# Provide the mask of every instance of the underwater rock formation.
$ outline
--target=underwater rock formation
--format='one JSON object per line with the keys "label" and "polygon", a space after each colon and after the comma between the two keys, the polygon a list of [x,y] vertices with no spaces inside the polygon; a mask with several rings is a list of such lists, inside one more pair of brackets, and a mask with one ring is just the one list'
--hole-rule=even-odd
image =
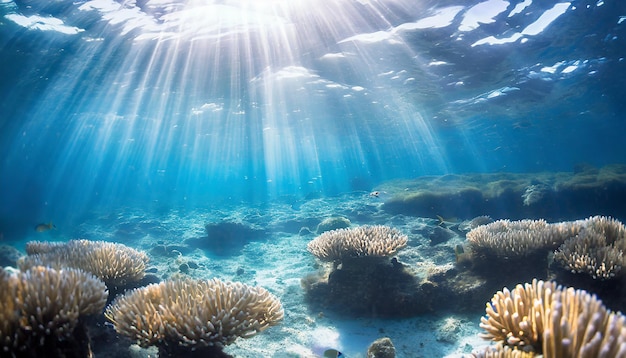
{"label": "underwater rock formation", "polygon": [[396,351],[394,346],[390,338],[384,337],[385,338],[380,338],[371,343],[368,349],[367,354],[367,358],[396,358]]}
{"label": "underwater rock formation", "polygon": [[350,220],[344,217],[339,216],[333,217],[326,218],[320,222],[317,226],[316,231],[318,235],[324,233],[324,232],[338,229],[349,228],[351,224]]}
{"label": "underwater rock formation", "polygon": [[626,202],[626,165],[610,165],[599,169],[557,173],[503,173],[429,176],[410,180],[398,181],[384,185],[377,190],[388,192],[392,197],[384,202],[382,209],[391,214],[401,214],[424,217],[455,217],[461,219],[467,219],[481,215],[489,215],[495,218],[524,219],[568,220],[595,215],[612,215],[619,218],[626,218],[626,207],[620,203]]}
{"label": "underwater rock formation", "polygon": [[333,267],[326,274],[304,278],[303,282],[309,303],[322,309],[330,309],[343,314],[356,316],[393,317],[409,316],[429,310],[429,306],[423,303],[424,294],[417,279],[410,270],[394,258],[389,257],[406,245],[408,238],[397,230],[386,226],[363,226],[358,228],[333,230],[324,233],[309,243],[308,250],[321,260],[333,263]]}
{"label": "underwater rock formation", "polygon": [[210,223],[205,226],[207,235],[206,237],[185,239],[185,243],[193,248],[198,248],[209,252],[218,256],[231,256],[239,253],[248,242],[266,239],[268,235],[265,230],[234,222],[222,222],[220,223]]}
{"label": "underwater rock formation", "polygon": [[315,309],[323,310],[327,309],[346,316],[367,317],[407,317],[430,311],[432,307],[426,303],[426,292],[422,290],[419,281],[409,269],[394,259],[375,257],[363,257],[354,259],[345,259],[338,268],[333,269],[326,275],[315,276],[303,279],[303,285],[306,291],[306,298],[310,306]]}

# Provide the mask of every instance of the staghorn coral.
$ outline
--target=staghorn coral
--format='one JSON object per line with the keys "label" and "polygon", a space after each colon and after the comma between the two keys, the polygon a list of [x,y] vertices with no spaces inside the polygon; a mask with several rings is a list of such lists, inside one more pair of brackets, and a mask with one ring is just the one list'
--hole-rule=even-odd
{"label": "staghorn coral", "polygon": [[498,220],[490,224],[478,226],[467,233],[466,237],[470,244],[472,251],[480,255],[503,257],[520,257],[533,255],[537,252],[544,252],[555,249],[568,238],[576,235],[581,228],[579,222],[572,222],[553,224],[549,224],[544,220],[522,220],[518,221]]}
{"label": "staghorn coral", "polygon": [[617,220],[600,216],[596,216],[582,221],[583,229],[575,236],[565,241],[555,253],[554,260],[565,269],[573,273],[589,274],[593,279],[608,280],[622,274],[622,268],[626,263],[626,259],[623,254],[626,249],[626,227]]}
{"label": "staghorn coral", "polygon": [[[552,282],[533,280],[531,284],[517,285],[511,292],[506,288],[496,293],[486,308],[486,316],[481,319],[480,327],[486,331],[483,338],[498,342],[497,351],[502,353],[479,353],[477,357],[522,357],[522,352],[540,355],[546,358],[559,358],[626,357],[626,335],[625,316],[606,309],[600,300],[585,291],[559,286]],[[504,353],[505,350],[520,351],[520,353]]]}
{"label": "staghorn coral", "polygon": [[0,350],[4,355],[29,357],[33,356],[82,356],[88,348],[88,342],[82,338],[84,334],[80,320],[82,316],[100,313],[105,306],[107,295],[105,284],[91,274],[72,268],[57,270],[46,267],[37,266],[22,272],[13,273],[0,269]]}
{"label": "staghorn coral", "polygon": [[543,267],[547,266],[546,256],[549,251],[555,250],[554,261],[567,271],[578,274],[588,274],[594,279],[606,280],[623,275],[622,269],[626,264],[626,227],[617,220],[602,216],[594,216],[586,219],[549,224],[543,220],[523,220],[519,221],[499,220],[490,224],[480,226],[466,233],[472,255],[478,265],[485,263],[490,267],[494,259],[510,261],[514,259],[525,260],[532,258],[533,262],[520,262],[532,267]]}
{"label": "staghorn coral", "polygon": [[384,257],[392,255],[399,249],[407,245],[408,237],[397,230],[386,226],[379,225],[377,226],[363,226],[351,229],[338,229],[325,232],[310,242],[307,246],[308,251],[323,261],[334,261],[365,256],[370,257]]}
{"label": "staghorn coral", "polygon": [[602,216],[594,216],[581,221],[585,228],[600,233],[605,237],[608,244],[616,244],[620,245],[620,249],[626,249],[626,228],[623,223],[613,218]]}
{"label": "staghorn coral", "polygon": [[28,255],[18,262],[18,266],[23,270],[35,266],[49,266],[57,268],[68,267],[77,268],[93,274],[104,281],[109,288],[126,285],[130,283],[139,281],[144,277],[148,256],[144,253],[121,244],[101,241],[91,241],[90,240],[72,240],[66,243],[28,242],[26,249]]}
{"label": "staghorn coral", "polygon": [[361,316],[396,317],[408,316],[428,309],[423,300],[424,291],[420,289],[419,281],[413,272],[395,258],[388,258],[407,244],[408,237],[397,230],[386,226],[363,226],[351,229],[338,229],[325,232],[308,243],[308,251],[323,261],[332,262],[332,268],[329,273],[318,276],[318,282],[306,281],[307,299],[311,305],[320,305],[320,309],[338,310],[343,314],[349,314]]}
{"label": "staghorn coral", "polygon": [[26,251],[27,255],[43,254],[56,251],[64,248],[69,244],[66,242],[57,242],[35,241],[31,241],[26,243]]}
{"label": "staghorn coral", "polygon": [[482,351],[473,353],[472,356],[476,358],[531,358],[536,355],[532,352],[526,352],[516,348],[512,348],[508,346],[499,343],[495,345],[488,347]]}
{"label": "staghorn coral", "polygon": [[221,348],[233,342],[237,337],[248,338],[270,326],[278,324],[283,318],[284,313],[280,301],[265,289],[260,287],[254,287],[235,282],[224,282],[217,279],[207,280],[193,280],[187,279],[166,281],[137,289],[117,298],[105,311],[105,315],[113,324],[117,332],[138,341],[141,346],[157,345],[161,351],[183,348],[189,351],[209,347]]}
{"label": "staghorn coral", "polygon": [[619,275],[624,264],[623,251],[611,245],[607,245],[605,237],[601,234],[592,230],[583,230],[579,235],[568,240],[559,247],[554,256],[555,260],[565,269],[573,273],[582,273],[589,274],[594,279],[607,280]]}

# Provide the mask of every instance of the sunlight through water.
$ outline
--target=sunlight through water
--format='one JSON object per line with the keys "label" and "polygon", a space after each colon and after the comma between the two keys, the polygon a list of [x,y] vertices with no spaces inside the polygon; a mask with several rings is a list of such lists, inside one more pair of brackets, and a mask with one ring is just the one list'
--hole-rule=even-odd
{"label": "sunlight through water", "polygon": [[[562,41],[546,32],[569,16],[582,16],[601,5],[582,7],[573,2],[562,2],[545,7],[527,0],[522,3],[494,0],[474,3],[396,0],[248,1],[111,0],[31,2],[1,1],[4,52],[12,57],[2,72],[14,88],[3,93],[5,103],[17,103],[6,110],[6,118],[22,118],[3,122],[3,145],[7,155],[4,163],[33,178],[33,183],[10,183],[16,193],[26,191],[50,207],[80,208],[114,204],[117,200],[179,203],[291,200],[352,191],[368,191],[383,180],[458,171],[521,170],[546,164],[535,159],[514,168],[508,159],[527,150],[525,136],[547,136],[549,132],[522,132],[513,143],[502,138],[530,109],[512,112],[511,101],[544,101],[548,109],[554,98],[570,98],[559,89],[559,79],[593,75],[605,65],[607,56],[592,58],[561,55],[539,61],[533,54],[534,41]],[[508,71],[508,75],[493,75],[487,71]],[[31,38],[27,46],[22,40],[27,33]],[[552,73],[543,69],[557,66]]]}

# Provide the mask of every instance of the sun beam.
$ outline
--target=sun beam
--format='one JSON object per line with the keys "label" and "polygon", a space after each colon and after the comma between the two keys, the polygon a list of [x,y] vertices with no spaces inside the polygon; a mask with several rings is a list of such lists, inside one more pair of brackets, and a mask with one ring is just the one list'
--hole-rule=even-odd
{"label": "sun beam", "polygon": [[[257,200],[293,195],[300,196],[316,192],[337,193],[353,190],[366,190],[391,172],[403,169],[395,158],[408,155],[445,168],[438,144],[416,106],[409,104],[390,82],[407,75],[401,71],[390,71],[394,61],[410,61],[416,55],[399,41],[394,53],[380,54],[373,45],[350,37],[378,28],[392,29],[389,6],[394,2],[334,0],[314,2],[301,0],[245,1],[190,1],[183,3],[150,0],[143,5],[121,5],[113,0],[91,0],[78,7],[83,12],[100,16],[104,24],[78,44],[81,55],[64,65],[67,76],[57,78],[33,115],[44,117],[55,103],[55,117],[70,116],[76,120],[68,122],[63,158],[68,158],[55,181],[60,188],[72,174],[71,160],[91,160],[90,169],[81,175],[75,186],[96,194],[96,201],[122,199],[132,190],[133,197],[158,201],[163,196],[179,202],[242,198]],[[54,191],[58,199],[67,193]]]}

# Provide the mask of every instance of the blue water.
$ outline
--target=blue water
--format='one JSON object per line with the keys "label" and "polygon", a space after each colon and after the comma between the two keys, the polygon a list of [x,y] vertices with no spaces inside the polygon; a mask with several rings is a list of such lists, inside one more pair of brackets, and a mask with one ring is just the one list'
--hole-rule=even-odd
{"label": "blue water", "polygon": [[386,180],[448,173],[570,171],[579,162],[599,166],[626,161],[623,143],[626,71],[626,4],[621,0],[560,2],[546,1],[417,1],[413,0],[235,1],[57,1],[20,1],[0,0],[0,229],[7,236],[38,221],[77,222],[85,212],[137,205],[147,211],[238,203],[288,202],[355,191],[368,191]]}

